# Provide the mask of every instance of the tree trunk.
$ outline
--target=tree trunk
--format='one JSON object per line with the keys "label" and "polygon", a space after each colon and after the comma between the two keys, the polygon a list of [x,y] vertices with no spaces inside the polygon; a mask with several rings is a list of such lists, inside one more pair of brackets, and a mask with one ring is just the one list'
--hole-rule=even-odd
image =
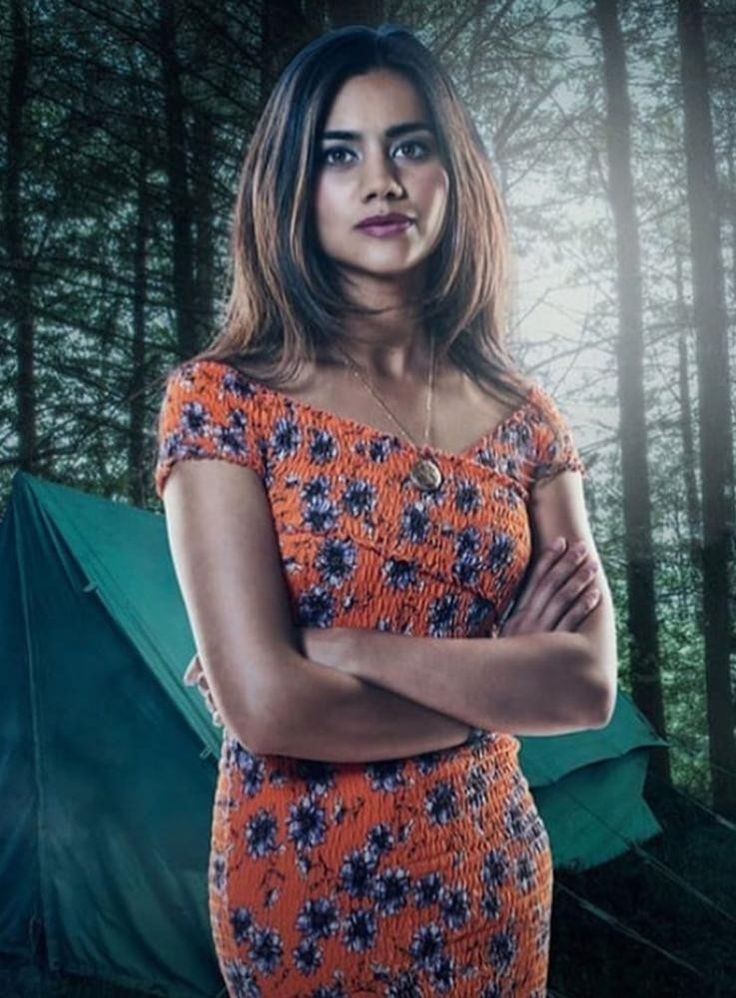
{"label": "tree trunk", "polygon": [[328,0],[328,11],[330,23],[333,28],[351,25],[363,25],[377,27],[384,19],[384,5],[383,0],[347,0],[343,3],[338,0]]}
{"label": "tree trunk", "polygon": [[138,157],[137,184],[137,219],[134,241],[133,264],[133,299],[132,303],[133,335],[131,363],[131,373],[127,398],[129,409],[130,432],[128,438],[128,495],[132,505],[143,507],[148,493],[148,465],[144,451],[146,421],[147,417],[145,400],[146,374],[146,334],[145,311],[148,291],[147,272],[150,207],[147,192],[148,158],[143,150]]}
{"label": "tree trunk", "polygon": [[23,3],[19,0],[12,0],[10,31],[12,46],[7,97],[6,122],[7,161],[3,193],[5,246],[13,292],[9,310],[15,325],[15,351],[17,363],[16,392],[17,404],[18,468],[29,473],[37,472],[37,419],[34,370],[35,354],[35,331],[31,298],[32,288],[30,261],[25,252],[23,234],[23,221],[25,215],[21,201],[21,189],[25,149],[23,116],[28,99],[27,85],[30,68],[30,47]]}
{"label": "tree trunk", "polygon": [[[622,486],[623,490],[632,697],[661,737],[666,738],[665,721],[659,662],[657,623],[655,609],[654,566],[651,520],[651,500],[647,458],[647,434],[643,376],[643,308],[639,234],[635,206],[631,160],[631,113],[625,52],[619,17],[617,0],[595,0],[594,11],[602,42],[604,78],[607,108],[606,137],[609,174],[609,195],[616,233],[619,334],[617,356],[618,391],[621,407]],[[653,776],[670,781],[669,749],[659,746],[652,754],[650,770]]]}
{"label": "tree trunk", "polygon": [[215,293],[214,268],[215,252],[214,217],[213,195],[214,125],[212,117],[198,108],[194,113],[194,123],[193,130],[195,151],[193,173],[193,216],[195,239],[194,253],[196,282],[195,289],[195,298],[197,309],[196,329],[198,343],[210,343],[215,335],[214,297]]}
{"label": "tree trunk", "polygon": [[[675,252],[677,295],[677,311],[679,331],[678,346],[679,370],[680,424],[683,452],[683,472],[687,509],[690,573],[693,583],[692,592],[698,592],[702,585],[703,557],[702,544],[702,515],[698,492],[696,470],[697,465],[693,427],[694,423],[690,396],[689,375],[688,343],[691,327],[690,317],[685,302],[681,255],[676,248]],[[698,626],[702,631],[703,623],[702,612],[698,612]]]}
{"label": "tree trunk", "polygon": [[176,0],[159,0],[160,32],[159,36],[165,107],[165,120],[167,140],[169,206],[172,220],[173,248],[173,276],[175,315],[178,351],[181,358],[186,359],[198,351],[195,309],[192,234],[192,212],[187,173],[188,156],[181,80],[176,49]]}
{"label": "tree trunk", "polygon": [[261,78],[260,95],[261,107],[265,104],[280,73],[299,49],[321,33],[324,20],[324,2],[308,3],[306,12],[302,11],[300,4],[295,4],[286,0],[275,0],[275,2],[263,2],[261,10]]}
{"label": "tree trunk", "polygon": [[731,819],[736,818],[736,743],[734,736],[734,708],[730,677],[729,563],[732,557],[734,535],[733,472],[733,440],[730,405],[730,378],[716,170],[708,77],[700,0],[678,0],[678,24],[684,116],[684,131],[693,270],[694,318],[696,333],[699,399],[699,447],[703,502],[703,604],[707,707],[714,808]]}

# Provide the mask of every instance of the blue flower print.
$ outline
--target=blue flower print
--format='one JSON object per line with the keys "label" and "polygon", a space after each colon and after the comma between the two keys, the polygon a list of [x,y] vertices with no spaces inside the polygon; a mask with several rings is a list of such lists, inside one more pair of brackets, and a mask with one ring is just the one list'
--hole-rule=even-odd
{"label": "blue flower print", "polygon": [[418,585],[418,566],[416,561],[394,558],[388,558],[383,566],[383,575],[386,582],[390,587],[396,590],[405,590],[412,586]]}
{"label": "blue flower print", "polygon": [[404,784],[403,772],[405,763],[399,759],[393,760],[389,759],[368,763],[365,768],[365,776],[374,790],[393,791],[397,790]]}
{"label": "blue flower print", "polygon": [[326,476],[320,475],[304,483],[300,496],[303,500],[302,513],[303,524],[315,532],[324,532],[335,525],[337,514],[337,509],[329,496],[329,481]]}
{"label": "blue flower print", "polygon": [[488,794],[489,780],[481,766],[473,765],[467,774],[465,790],[466,794],[466,799],[470,807],[476,810],[480,808],[487,798]]}
{"label": "blue flower print", "polygon": [[225,960],[223,966],[225,977],[236,998],[261,998],[261,992],[250,969],[243,963],[237,960]]}
{"label": "blue flower print", "polygon": [[465,887],[459,885],[451,887],[445,886],[441,892],[439,900],[440,910],[445,923],[450,929],[457,929],[466,923],[470,916],[470,903],[468,891]]}
{"label": "blue flower print", "polygon": [[501,930],[492,935],[487,948],[488,958],[495,969],[500,973],[504,973],[509,967],[516,954],[516,948],[515,937],[512,930]]}
{"label": "blue flower print", "polygon": [[505,567],[513,562],[514,552],[514,543],[513,538],[504,532],[494,532],[492,540],[488,548],[486,559],[486,564],[489,569],[494,572],[501,572]]}
{"label": "blue flower print", "polygon": [[427,793],[425,797],[425,810],[433,824],[444,825],[451,820],[459,816],[457,797],[453,786],[448,781],[439,781]]}
{"label": "blue flower print", "polygon": [[327,793],[335,784],[335,777],[336,767],[333,763],[322,760],[294,759],[294,770],[296,777],[304,781],[311,795],[321,796]]}
{"label": "blue flower print", "polygon": [[311,994],[311,998],[350,998],[342,986],[339,982],[331,985],[321,985],[314,989]]}
{"label": "blue flower print", "polygon": [[326,430],[314,430],[309,446],[309,454],[313,463],[318,464],[324,464],[332,460],[337,456],[338,450],[337,443],[334,436]]}
{"label": "blue flower print", "polygon": [[525,893],[529,893],[535,885],[536,881],[536,873],[535,868],[530,856],[527,854],[523,853],[516,859],[516,881],[520,889]]}
{"label": "blue flower print", "polygon": [[416,974],[411,970],[406,970],[398,973],[393,979],[389,979],[386,988],[384,992],[385,998],[422,998],[423,994],[422,990],[418,982]]}
{"label": "blue flower print", "polygon": [[343,861],[340,871],[340,882],[343,888],[352,897],[363,897],[370,896],[374,874],[377,868],[378,858],[373,849],[369,848],[351,850]]}
{"label": "blue flower print", "polygon": [[251,933],[249,955],[260,973],[265,974],[271,974],[275,971],[283,956],[283,944],[279,934],[274,928],[263,928],[255,930]]}
{"label": "blue flower print", "polygon": [[276,836],[278,824],[275,814],[262,807],[257,813],[249,818],[246,828],[247,851],[253,857],[260,858],[273,851],[277,848]]}
{"label": "blue flower print", "polygon": [[465,622],[467,631],[472,634],[479,629],[493,608],[493,603],[485,597],[475,594],[468,607]]}
{"label": "blue flower print", "polygon": [[376,874],[372,883],[372,896],[375,902],[376,911],[380,915],[396,914],[406,906],[410,885],[410,876],[403,867],[395,867]]}
{"label": "blue flower print", "polygon": [[354,517],[363,516],[373,510],[376,498],[374,486],[369,482],[357,479],[349,482],[343,491],[342,504],[347,513]]}
{"label": "blue flower print", "polygon": [[440,637],[448,636],[454,630],[459,601],[457,593],[449,593],[433,600],[430,605],[428,617],[429,621],[428,630],[429,636]]}
{"label": "blue flower print", "polygon": [[291,418],[285,417],[280,417],[275,420],[270,442],[273,454],[278,460],[282,460],[295,452],[301,441],[301,432],[299,424]]}
{"label": "blue flower print", "polygon": [[388,438],[382,437],[371,441],[368,448],[368,453],[371,461],[378,463],[384,462],[392,450],[395,446],[396,442],[395,438]]}
{"label": "blue flower print", "polygon": [[308,849],[322,842],[325,836],[325,810],[315,802],[311,796],[307,795],[301,798],[295,803],[289,805],[289,816],[287,824],[288,838],[295,842],[298,849]]}
{"label": "blue flower print", "polygon": [[491,849],[484,857],[482,869],[482,876],[485,883],[492,887],[496,887],[502,884],[508,879],[510,872],[508,859],[505,853],[499,849]]}
{"label": "blue flower print", "polygon": [[424,876],[414,883],[414,903],[417,908],[424,908],[439,902],[443,887],[443,883],[440,875],[435,871]]}
{"label": "blue flower print", "polygon": [[482,506],[480,490],[476,484],[468,480],[462,480],[458,483],[455,498],[455,505],[459,512],[465,515],[476,512]]}
{"label": "blue flower print", "polygon": [[323,955],[321,950],[312,939],[304,939],[293,949],[292,954],[296,966],[299,971],[306,976],[313,975],[323,963]]}
{"label": "blue flower print", "polygon": [[378,856],[391,850],[394,846],[394,836],[389,827],[386,823],[381,822],[373,826],[369,831],[367,835],[367,848],[371,849]]}
{"label": "blue flower print", "polygon": [[343,941],[347,948],[354,952],[363,952],[371,948],[374,944],[377,932],[376,920],[372,912],[366,909],[351,911],[345,921],[343,931]]}
{"label": "blue flower print", "polygon": [[330,626],[335,615],[335,603],[332,595],[320,586],[313,586],[312,588],[300,594],[298,601],[298,622],[301,627],[318,627],[325,628]]}
{"label": "blue flower print", "polygon": [[255,925],[251,912],[247,907],[239,906],[233,909],[230,914],[230,919],[234,937],[237,943],[241,943],[249,938],[254,929]]}
{"label": "blue flower print", "polygon": [[251,752],[234,738],[228,748],[230,758],[241,775],[244,790],[249,797],[253,797],[261,790],[264,780],[265,764],[263,759]]}
{"label": "blue flower print", "polygon": [[435,922],[430,922],[416,930],[412,938],[409,949],[411,955],[418,969],[429,969],[434,961],[442,952],[445,942],[443,929]]}
{"label": "blue flower print", "polygon": [[223,392],[233,394],[244,400],[254,398],[256,393],[256,388],[242,373],[234,369],[229,369],[223,374],[221,383]]}
{"label": "blue flower print", "polygon": [[402,532],[411,542],[416,543],[424,541],[427,537],[431,523],[427,512],[424,503],[418,500],[404,507],[402,512],[401,523]]}
{"label": "blue flower print", "polygon": [[430,970],[430,982],[434,990],[442,994],[451,994],[455,984],[456,971],[454,959],[448,953],[441,953],[431,965]]}
{"label": "blue flower print", "polygon": [[323,583],[329,586],[338,586],[353,574],[355,568],[357,555],[354,543],[349,539],[329,538],[322,543],[315,558],[315,564],[320,573]]}
{"label": "blue flower print", "polygon": [[297,918],[297,929],[306,937],[315,939],[319,938],[326,939],[337,933],[339,926],[338,910],[334,901],[327,897],[309,898],[302,907]]}

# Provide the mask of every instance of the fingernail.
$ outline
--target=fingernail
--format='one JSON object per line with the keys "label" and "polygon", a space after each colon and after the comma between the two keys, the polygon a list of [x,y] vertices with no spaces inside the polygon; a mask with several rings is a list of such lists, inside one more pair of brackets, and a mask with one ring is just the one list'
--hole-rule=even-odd
{"label": "fingernail", "polygon": [[553,549],[557,551],[561,551],[565,547],[566,541],[564,537],[558,537],[555,541],[553,545]]}

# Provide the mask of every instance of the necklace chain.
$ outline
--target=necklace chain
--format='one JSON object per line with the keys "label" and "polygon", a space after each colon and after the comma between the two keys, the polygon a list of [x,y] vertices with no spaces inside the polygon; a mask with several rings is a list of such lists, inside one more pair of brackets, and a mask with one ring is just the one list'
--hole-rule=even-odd
{"label": "necklace chain", "polygon": [[[336,342],[335,344],[343,356],[346,366],[350,367],[353,373],[364,385],[406,437],[417,446],[417,442],[414,437],[394,414],[347,352]],[[430,338],[430,349],[431,353],[429,378],[426,402],[426,418],[424,436],[424,442],[425,446],[429,444],[429,440],[435,373],[435,347],[434,338]]]}

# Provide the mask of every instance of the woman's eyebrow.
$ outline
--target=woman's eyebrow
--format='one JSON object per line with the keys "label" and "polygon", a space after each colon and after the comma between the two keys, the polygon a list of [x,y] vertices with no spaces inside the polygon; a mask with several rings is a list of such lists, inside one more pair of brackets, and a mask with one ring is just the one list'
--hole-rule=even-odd
{"label": "woman's eyebrow", "polygon": [[[384,133],[386,137],[391,138],[410,132],[421,130],[434,134],[435,131],[429,123],[419,121],[415,122],[407,122],[394,125],[386,129]],[[362,132],[339,130],[324,131],[321,135],[321,139],[338,139],[352,141],[359,141],[362,137]]]}

